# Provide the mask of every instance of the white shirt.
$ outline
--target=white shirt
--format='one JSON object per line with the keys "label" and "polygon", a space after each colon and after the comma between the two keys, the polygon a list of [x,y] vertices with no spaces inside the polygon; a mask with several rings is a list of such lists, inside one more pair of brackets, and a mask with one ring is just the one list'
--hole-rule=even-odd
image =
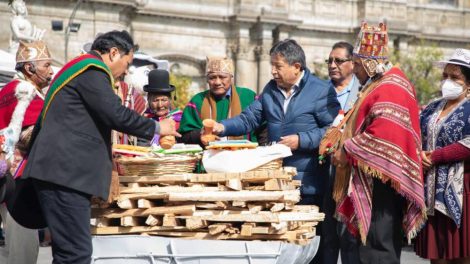
{"label": "white shirt", "polygon": [[278,86],[278,88],[284,96],[285,97],[283,105],[283,108],[284,114],[286,113],[288,106],[294,94],[298,91],[300,82],[302,79],[304,75],[304,71],[302,71],[300,76],[295,84],[294,84],[289,92],[291,94],[289,94],[283,89]]}

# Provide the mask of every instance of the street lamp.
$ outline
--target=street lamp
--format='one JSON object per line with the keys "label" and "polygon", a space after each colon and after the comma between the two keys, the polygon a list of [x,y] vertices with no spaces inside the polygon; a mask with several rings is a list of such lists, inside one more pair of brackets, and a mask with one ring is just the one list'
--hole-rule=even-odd
{"label": "street lamp", "polygon": [[78,32],[80,25],[79,23],[74,23],[73,20],[75,18],[76,12],[80,6],[83,1],[84,0],[77,0],[77,1],[73,10],[69,18],[68,24],[66,28],[65,29],[65,40],[64,59],[64,63],[67,63],[68,59],[68,48],[69,36],[70,32]]}

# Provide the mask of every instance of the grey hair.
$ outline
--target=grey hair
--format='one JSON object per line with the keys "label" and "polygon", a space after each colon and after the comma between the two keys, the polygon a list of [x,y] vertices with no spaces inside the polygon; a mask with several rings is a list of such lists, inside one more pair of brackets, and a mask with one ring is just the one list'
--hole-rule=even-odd
{"label": "grey hair", "polygon": [[286,39],[276,43],[271,49],[269,53],[271,57],[277,55],[279,55],[285,58],[289,65],[293,65],[295,63],[299,63],[302,70],[306,69],[306,63],[305,54],[302,48],[295,40],[291,39]]}
{"label": "grey hair", "polygon": [[15,68],[16,71],[21,71],[22,73],[25,69],[25,66],[28,64],[34,65],[33,66],[34,69],[37,65],[35,61],[27,61],[25,62],[20,62],[16,63]]}

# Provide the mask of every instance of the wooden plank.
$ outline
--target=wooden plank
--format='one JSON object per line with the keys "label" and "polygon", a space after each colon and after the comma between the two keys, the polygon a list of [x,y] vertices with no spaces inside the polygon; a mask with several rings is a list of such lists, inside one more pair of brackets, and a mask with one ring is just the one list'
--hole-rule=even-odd
{"label": "wooden plank", "polygon": [[256,225],[253,223],[246,223],[241,226],[241,235],[244,236],[250,236],[254,233],[252,231],[253,229]]}
{"label": "wooden plank", "polygon": [[117,200],[117,204],[119,208],[124,209],[130,209],[137,208],[137,202],[134,200],[127,199],[123,199],[118,197]]}
{"label": "wooden plank", "polygon": [[225,203],[221,204],[218,202],[214,203],[206,202],[208,203],[202,202],[199,202],[195,203],[196,208],[211,209],[223,209],[227,208],[227,204]]}
{"label": "wooden plank", "polygon": [[[128,206],[133,206],[133,204],[131,200],[146,199],[155,199],[153,200],[160,199],[167,199],[169,194],[165,193],[134,193],[132,194],[123,194],[119,196],[117,202],[118,206],[124,209],[129,209]],[[131,207],[134,208],[136,207]]]}
{"label": "wooden plank", "polygon": [[287,181],[282,179],[271,179],[267,181],[266,181],[264,185],[265,190],[270,191],[278,191],[295,190],[296,188],[294,185]]}
{"label": "wooden plank", "polygon": [[232,224],[228,223],[223,223],[225,224],[213,224],[208,226],[208,228],[209,234],[214,235],[224,232],[227,228],[232,227]]}
{"label": "wooden plank", "polygon": [[226,214],[212,215],[190,216],[180,216],[177,218],[185,218],[198,217],[203,220],[209,221],[220,222],[244,222],[267,223],[277,223],[287,221],[323,221],[324,217],[324,213],[317,213],[287,212],[274,213],[270,212],[262,211],[255,214],[241,212],[240,214]]}
{"label": "wooden plank", "polygon": [[100,216],[107,218],[120,218],[126,216],[139,216],[158,215],[162,215],[171,213],[176,214],[191,214],[196,211],[194,205],[185,205],[181,206],[172,206],[168,207],[164,206],[145,209],[136,209],[120,210],[116,210],[112,212],[105,212]]}
{"label": "wooden plank", "polygon": [[264,186],[265,190],[270,191],[281,191],[282,189],[282,180],[280,179],[271,179],[266,181],[265,180]]}
{"label": "wooden plank", "polygon": [[145,219],[143,218],[131,216],[123,216],[125,217],[121,217],[120,221],[120,225],[126,227],[137,226],[141,226],[145,223]]}
{"label": "wooden plank", "polygon": [[207,227],[208,225],[207,221],[203,220],[199,218],[189,218],[185,220],[186,227],[190,230],[199,229]]}
{"label": "wooden plank", "polygon": [[237,179],[243,182],[263,182],[270,179],[277,178],[281,179],[292,180],[292,178],[296,173],[296,171],[294,175],[292,170],[288,169],[289,170],[258,171],[247,172],[239,173],[217,173],[197,174],[193,174],[190,181],[192,182],[207,183],[223,183],[228,181],[231,179]]}
{"label": "wooden plank", "polygon": [[146,232],[155,231],[165,230],[167,231],[176,230],[181,230],[183,231],[188,229],[185,227],[178,226],[174,227],[152,226],[143,226],[127,227],[113,226],[111,227],[91,227],[91,233],[94,235],[102,235],[123,234],[142,233]]}
{"label": "wooden plank", "polygon": [[239,191],[243,189],[243,185],[240,179],[230,179],[226,182],[225,186],[233,190]]}
{"label": "wooden plank", "polygon": [[281,222],[279,223],[271,223],[271,227],[275,228],[274,229],[279,231],[280,230],[286,229],[287,231],[288,226],[287,222]]}
{"label": "wooden plank", "polygon": [[163,222],[163,220],[161,216],[159,216],[149,215],[146,220],[145,223],[146,225],[151,226],[161,226]]}
{"label": "wooden plank", "polygon": [[285,204],[283,203],[274,203],[270,209],[271,212],[277,212],[281,211],[285,208]]}
{"label": "wooden plank", "polygon": [[232,204],[233,207],[241,207],[243,208],[247,206],[247,205],[246,201],[233,201]]}
{"label": "wooden plank", "polygon": [[137,202],[137,207],[140,208],[149,208],[156,207],[156,203],[153,201],[146,199],[138,199]]}
{"label": "wooden plank", "polygon": [[226,201],[216,201],[216,206],[217,204],[220,208],[225,209],[229,207],[229,203]]}
{"label": "wooden plank", "polygon": [[168,201],[285,201],[298,202],[300,199],[300,190],[293,190],[291,191],[242,191],[232,192],[228,191],[212,192],[204,192],[200,193],[196,192],[178,193],[170,193],[168,197]]}
{"label": "wooden plank", "polygon": [[163,221],[162,226],[167,227],[173,227],[180,226],[180,222],[179,219],[176,218],[174,214],[165,214],[163,217]]}
{"label": "wooden plank", "polygon": [[240,229],[235,227],[227,227],[229,228],[225,229],[225,232],[231,234],[240,234]]}
{"label": "wooden plank", "polygon": [[199,183],[215,183],[219,182],[222,183],[226,182],[230,179],[238,179],[244,182],[263,182],[270,179],[276,178],[290,180],[298,173],[294,167],[285,167],[281,170],[263,171],[258,171],[238,173],[217,173],[195,174],[190,174],[186,173],[180,174],[173,174],[157,176],[119,176],[120,183],[129,183],[133,182],[140,183],[168,183],[187,182],[187,181]]}
{"label": "wooden plank", "polygon": [[194,186],[189,187],[183,186],[165,186],[139,187],[135,188],[121,187],[120,193],[123,194],[147,193],[158,193],[179,192],[189,192],[187,191],[194,192],[216,191],[220,190],[219,189],[218,187],[205,187],[200,185],[196,185]]}
{"label": "wooden plank", "polygon": [[150,183],[154,184],[159,183],[171,183],[186,182],[190,180],[191,178],[191,174],[170,174],[172,175],[152,176],[120,176],[119,179],[121,183]]}
{"label": "wooden plank", "polygon": [[248,204],[248,206],[250,213],[255,214],[259,212],[264,209],[264,206],[257,204]]}

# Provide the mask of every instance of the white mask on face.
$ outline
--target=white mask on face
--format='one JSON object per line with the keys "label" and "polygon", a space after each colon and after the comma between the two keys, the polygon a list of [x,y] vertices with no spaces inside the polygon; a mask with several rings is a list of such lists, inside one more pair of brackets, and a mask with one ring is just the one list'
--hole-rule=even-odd
{"label": "white mask on face", "polygon": [[464,92],[463,90],[463,86],[449,79],[448,79],[441,81],[441,86],[442,96],[443,98],[449,100],[453,100],[457,98]]}

